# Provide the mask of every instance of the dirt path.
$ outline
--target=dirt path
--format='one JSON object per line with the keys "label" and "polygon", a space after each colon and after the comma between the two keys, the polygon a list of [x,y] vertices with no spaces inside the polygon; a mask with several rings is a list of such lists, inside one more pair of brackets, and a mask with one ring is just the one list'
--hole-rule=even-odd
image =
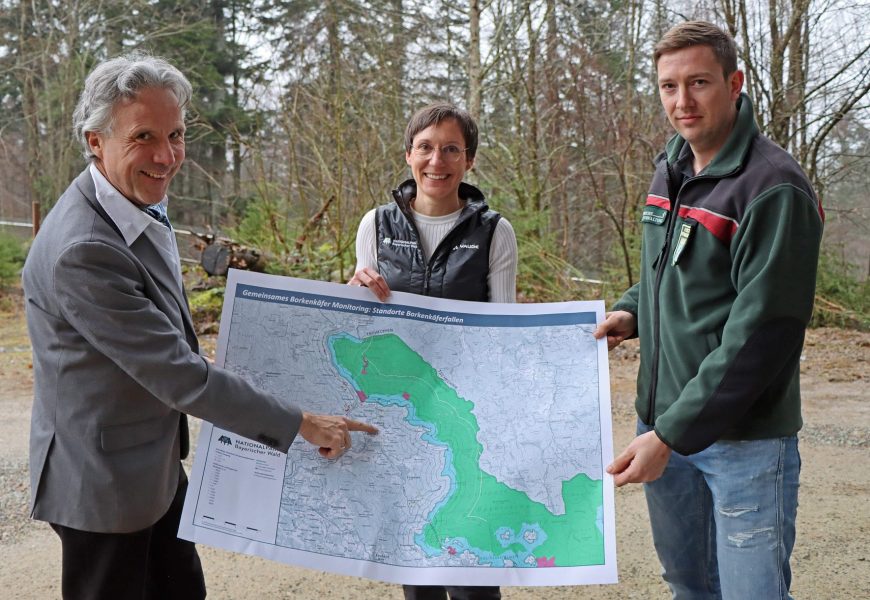
{"label": "dirt path", "polygon": [[[850,331],[814,330],[809,333],[802,363],[805,427],[800,438],[803,463],[797,542],[792,561],[794,573],[793,596],[803,599],[870,598],[870,367],[870,334]],[[29,346],[21,313],[0,314],[0,537],[0,596],[25,600],[59,598],[59,544],[48,526],[26,518],[28,496],[27,447],[32,387]],[[306,599],[402,598],[400,587],[290,567],[255,558],[200,546],[210,598],[231,600],[295,598]],[[641,488],[633,486],[616,491],[617,547],[620,584],[613,586],[549,588],[505,588],[505,599],[667,599],[652,545]],[[637,367],[637,344],[630,344],[610,356],[615,448],[620,451],[634,436],[633,380]]]}

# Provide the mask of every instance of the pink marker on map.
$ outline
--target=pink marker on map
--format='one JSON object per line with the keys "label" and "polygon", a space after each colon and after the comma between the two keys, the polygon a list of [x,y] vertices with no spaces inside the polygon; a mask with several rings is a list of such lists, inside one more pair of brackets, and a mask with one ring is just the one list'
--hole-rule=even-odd
{"label": "pink marker on map", "polygon": [[357,395],[360,401],[360,402],[364,402],[367,400],[367,396],[363,391],[359,390],[356,391]]}
{"label": "pink marker on map", "polygon": [[402,396],[405,400],[409,400],[410,398],[410,397],[409,393],[405,392],[402,395]]}
{"label": "pink marker on map", "polygon": [[537,567],[555,567],[555,556],[548,559],[545,557],[537,557]]}

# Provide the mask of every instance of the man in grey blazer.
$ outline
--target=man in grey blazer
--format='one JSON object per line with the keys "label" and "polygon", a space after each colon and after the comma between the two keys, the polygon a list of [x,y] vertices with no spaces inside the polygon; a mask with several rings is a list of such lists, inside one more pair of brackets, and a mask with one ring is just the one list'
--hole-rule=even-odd
{"label": "man in grey blazer", "polygon": [[49,522],[62,540],[62,587],[64,598],[204,598],[204,579],[195,546],[176,537],[187,480],[180,463],[188,449],[187,413],[286,453],[298,432],[327,458],[337,458],[350,447],[350,430],[376,433],[375,427],[341,417],[312,415],[255,388],[237,376],[201,358],[184,292],[175,238],[165,214],[167,187],[184,159],[184,112],[191,96],[191,85],[179,71],[163,60],[145,55],[128,55],[99,64],[89,76],[74,115],[75,130],[90,163],[53,206],[31,248],[23,273],[28,328],[32,340],[35,390],[30,443],[32,518]]}

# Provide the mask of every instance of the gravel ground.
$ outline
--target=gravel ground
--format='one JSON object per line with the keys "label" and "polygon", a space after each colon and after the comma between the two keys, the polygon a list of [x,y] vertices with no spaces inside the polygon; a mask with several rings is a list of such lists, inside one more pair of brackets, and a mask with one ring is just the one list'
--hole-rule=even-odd
{"label": "gravel ground", "polygon": [[[802,362],[805,427],[800,437],[803,466],[797,542],[792,561],[795,577],[792,589],[794,596],[801,599],[870,598],[870,453],[866,452],[870,439],[870,333],[824,329],[809,332]],[[59,597],[59,545],[48,525],[27,519],[28,491],[27,446],[32,379],[28,342],[20,312],[0,316],[0,540],[0,597],[41,600]],[[257,558],[200,546],[211,599],[315,599],[402,598],[399,586],[291,567]],[[606,586],[535,588],[505,588],[505,599],[663,599],[668,597],[653,550],[641,488],[632,485],[616,492],[617,542],[619,585]],[[637,344],[629,343],[612,353],[610,363],[615,447],[617,453],[633,438],[633,380],[637,367]]]}

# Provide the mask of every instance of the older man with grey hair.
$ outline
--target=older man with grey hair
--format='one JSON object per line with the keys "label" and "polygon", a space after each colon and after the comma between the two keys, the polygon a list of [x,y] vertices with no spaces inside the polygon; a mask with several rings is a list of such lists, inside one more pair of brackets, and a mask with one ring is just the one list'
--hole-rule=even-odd
{"label": "older man with grey hair", "polygon": [[187,480],[180,463],[188,449],[187,413],[286,453],[297,433],[332,460],[350,447],[350,430],[376,433],[375,427],[341,417],[314,415],[262,391],[202,358],[185,296],[175,238],[166,214],[167,188],[185,158],[185,110],[191,98],[191,85],[177,69],[160,58],[135,54],[103,62],[89,75],[74,114],[74,128],[89,164],[61,196],[34,241],[23,272],[28,327],[33,349],[34,391],[30,448],[32,518],[49,522],[62,544],[62,589],[64,598],[107,598],[192,599],[205,597],[205,583],[194,544],[176,538]]}

